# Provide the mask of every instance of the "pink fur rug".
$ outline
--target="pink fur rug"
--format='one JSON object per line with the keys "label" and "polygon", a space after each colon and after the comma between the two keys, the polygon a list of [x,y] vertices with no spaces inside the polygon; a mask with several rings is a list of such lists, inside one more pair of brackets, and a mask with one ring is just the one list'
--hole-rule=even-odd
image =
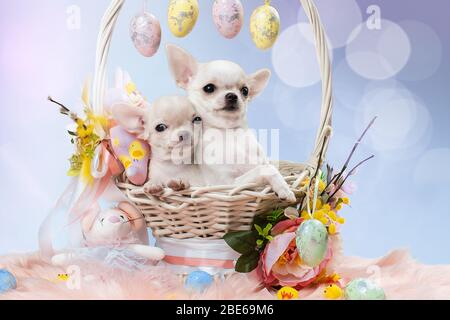
{"label": "pink fur rug", "polygon": [[[202,294],[193,294],[184,290],[181,280],[168,270],[160,267],[151,267],[144,272],[128,272],[117,270],[112,271],[99,265],[86,265],[80,266],[81,274],[79,286],[57,279],[58,275],[69,271],[60,268],[56,268],[42,261],[37,254],[32,255],[19,255],[0,258],[0,268],[5,268],[14,274],[17,279],[18,286],[16,290],[0,295],[0,299],[48,299],[55,300],[68,299],[72,300],[85,299],[131,299],[135,300],[168,299],[198,299],[202,300],[213,299],[229,299],[233,300],[254,299],[275,299],[275,295],[264,289],[258,288],[258,284],[252,276],[237,274],[230,277],[224,281],[218,281]],[[361,277],[370,279],[377,282],[384,289],[388,299],[450,299],[450,265],[446,266],[442,265],[430,266],[420,264],[412,259],[407,251],[395,251],[380,259],[366,259],[355,257],[349,257],[343,258],[338,271],[344,280],[348,280]],[[322,293],[323,287],[316,287],[300,291],[300,299],[323,299]]]}

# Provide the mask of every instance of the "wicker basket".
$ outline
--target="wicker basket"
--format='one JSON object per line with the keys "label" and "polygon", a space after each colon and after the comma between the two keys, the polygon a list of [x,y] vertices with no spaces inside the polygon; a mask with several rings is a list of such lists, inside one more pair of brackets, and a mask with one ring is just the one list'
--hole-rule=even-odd
{"label": "wicker basket", "polygon": [[[146,194],[141,187],[137,187],[127,182],[123,176],[117,179],[117,185],[126,195],[142,212],[155,237],[166,237],[178,239],[202,238],[207,239],[219,239],[229,231],[250,229],[254,216],[278,208],[284,208],[292,204],[280,200],[270,187],[262,187],[255,184],[196,187],[179,192],[167,188],[161,196],[154,196]],[[328,143],[331,132],[332,94],[331,69],[326,39],[320,19],[312,0],[299,0],[312,25],[315,38],[322,79],[322,101],[320,122],[314,149],[310,158],[305,164],[298,164],[287,162],[279,162],[279,168],[297,198],[297,203],[303,201],[305,191],[300,187],[303,180],[313,175],[327,150]],[[102,21],[100,33],[98,39],[93,94],[95,112],[102,113],[103,99],[106,81],[106,63],[114,27],[120,11],[125,0],[113,0]]]}

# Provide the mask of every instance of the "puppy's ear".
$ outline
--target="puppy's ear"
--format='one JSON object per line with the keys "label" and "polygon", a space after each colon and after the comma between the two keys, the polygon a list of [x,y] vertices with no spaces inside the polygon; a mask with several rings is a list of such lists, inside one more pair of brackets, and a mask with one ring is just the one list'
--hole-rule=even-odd
{"label": "puppy's ear", "polygon": [[253,74],[249,76],[250,88],[250,97],[253,98],[259,95],[265,88],[266,87],[271,76],[271,71],[268,69],[262,69]]}
{"label": "puppy's ear", "polygon": [[129,218],[131,224],[134,230],[139,230],[144,227],[145,227],[145,220],[141,212],[136,208],[129,203],[127,202],[123,202],[119,203],[118,208],[127,214]]}
{"label": "puppy's ear", "polygon": [[145,136],[147,134],[146,129],[146,110],[140,107],[135,106],[127,104],[120,103],[112,106],[111,110],[113,118],[126,130],[131,133],[138,135],[138,138],[147,139]]}
{"label": "puppy's ear", "polygon": [[196,75],[198,68],[198,64],[194,57],[184,50],[174,45],[168,44],[166,47],[167,55],[169,63],[169,66],[173,75],[178,86],[183,89],[187,89],[188,86],[193,77]]}

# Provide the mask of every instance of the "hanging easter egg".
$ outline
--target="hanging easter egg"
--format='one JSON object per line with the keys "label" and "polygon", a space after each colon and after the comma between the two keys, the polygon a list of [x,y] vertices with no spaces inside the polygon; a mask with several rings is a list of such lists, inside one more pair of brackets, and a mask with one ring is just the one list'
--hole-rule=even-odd
{"label": "hanging easter egg", "polygon": [[17,283],[15,277],[8,271],[4,269],[0,269],[0,294],[2,294],[8,291],[16,289],[17,285]]}
{"label": "hanging easter egg", "polygon": [[242,27],[244,18],[244,10],[242,4],[239,0],[215,0],[213,7],[213,20],[220,34],[224,36],[225,38],[230,39],[234,38],[240,31]]}
{"label": "hanging easter egg", "polygon": [[195,25],[197,21],[199,14],[199,8],[197,0],[172,0],[169,2],[168,13],[168,21],[170,30],[174,36],[179,37],[184,37],[191,32]]}
{"label": "hanging easter egg", "polygon": [[192,290],[198,292],[202,292],[206,290],[212,284],[214,280],[212,276],[208,273],[203,271],[194,271],[189,274],[186,279],[185,284],[185,288],[189,290]]}
{"label": "hanging easter egg", "polygon": [[385,300],[385,294],[383,289],[378,286],[373,282],[367,279],[358,278],[360,279],[355,279],[350,282],[346,287],[344,291],[345,297],[348,300]]}
{"label": "hanging easter egg", "polygon": [[271,48],[277,40],[280,30],[280,19],[278,11],[274,7],[270,6],[270,1],[266,1],[266,4],[257,8],[253,13],[250,20],[250,30],[253,41],[258,48],[263,50]]}
{"label": "hanging easter egg", "polygon": [[296,244],[302,263],[310,267],[316,267],[322,262],[325,257],[328,247],[328,233],[326,228],[323,223],[317,220],[314,219],[303,222],[297,230],[296,235]]}
{"label": "hanging easter egg", "polygon": [[130,35],[133,43],[135,47],[142,55],[146,57],[150,57],[154,55],[158,50],[160,46],[161,40],[161,29],[160,24],[155,16],[147,12],[142,12],[134,17],[131,22],[130,29]]}

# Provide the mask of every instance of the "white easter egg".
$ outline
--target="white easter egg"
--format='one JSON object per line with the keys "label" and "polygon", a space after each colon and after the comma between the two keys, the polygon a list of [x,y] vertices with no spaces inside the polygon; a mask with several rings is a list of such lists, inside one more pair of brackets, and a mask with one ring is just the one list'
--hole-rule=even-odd
{"label": "white easter egg", "polygon": [[155,16],[147,12],[144,12],[137,15],[132,19],[130,27],[130,35],[133,43],[136,48],[142,55],[146,57],[150,57],[154,55],[158,50],[160,46],[161,40],[161,28],[159,22]]}
{"label": "white easter egg", "polygon": [[197,21],[199,14],[199,6],[197,0],[170,0],[168,10],[168,20],[169,28],[173,35],[177,37],[184,37],[192,31]]}
{"label": "white easter egg", "polygon": [[268,4],[266,4],[257,8],[253,13],[251,17],[250,24],[250,28],[252,39],[255,44],[258,48],[263,50],[271,48],[277,40],[280,30],[280,17],[278,11],[273,7]]}
{"label": "white easter egg", "polygon": [[213,20],[219,32],[223,36],[228,39],[234,38],[240,31],[242,27],[244,18],[244,10],[242,4],[239,0],[215,0],[213,7]]}

